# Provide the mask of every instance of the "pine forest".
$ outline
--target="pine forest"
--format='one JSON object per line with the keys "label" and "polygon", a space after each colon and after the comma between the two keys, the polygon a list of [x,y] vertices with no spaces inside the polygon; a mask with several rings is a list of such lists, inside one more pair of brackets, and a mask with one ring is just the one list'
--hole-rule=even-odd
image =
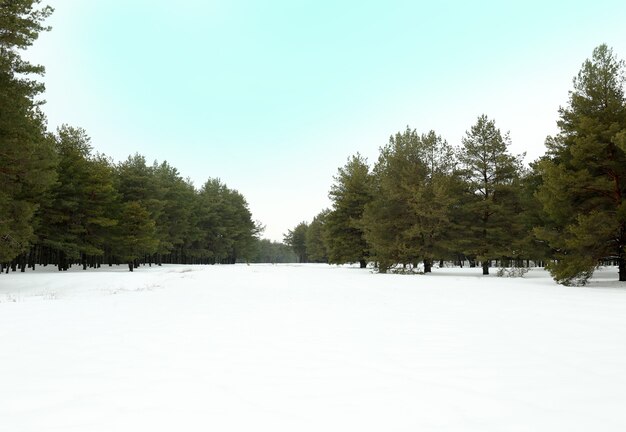
{"label": "pine forest", "polygon": [[426,274],[443,265],[469,265],[487,275],[493,267],[522,270],[531,266],[545,266],[557,282],[567,285],[584,285],[599,264],[617,265],[619,281],[626,281],[626,100],[624,96],[625,64],[608,45],[598,45],[574,78],[569,98],[555,115],[559,133],[545,138],[546,154],[527,165],[522,154],[511,154],[509,134],[498,129],[495,119],[480,113],[458,144],[450,144],[434,130],[407,128],[391,135],[373,163],[356,153],[338,170],[329,193],[331,208],[322,210],[309,222],[303,221],[285,234],[283,244],[262,239],[263,225],[254,220],[245,197],[216,178],[210,178],[198,189],[168,162],[150,162],[137,153],[118,163],[95,149],[86,130],[65,124],[50,133],[42,107],[44,66],[29,63],[20,55],[48,28],[45,21],[54,11],[35,0],[3,1],[0,17],[0,271],[9,272],[50,265],[64,271],[74,264],[86,268],[125,265],[131,271],[140,265],[183,264],[233,264],[237,262],[317,262],[333,264],[360,263],[360,267],[373,266],[379,273],[417,270]]}

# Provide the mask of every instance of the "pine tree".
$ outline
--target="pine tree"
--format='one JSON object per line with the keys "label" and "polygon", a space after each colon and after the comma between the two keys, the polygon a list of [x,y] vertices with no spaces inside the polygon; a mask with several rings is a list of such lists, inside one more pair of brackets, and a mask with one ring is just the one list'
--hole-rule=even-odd
{"label": "pine tree", "polygon": [[536,228],[537,236],[548,242],[555,253],[555,260],[548,267],[556,281],[566,284],[585,284],[600,260],[615,259],[619,266],[619,281],[626,281],[626,258],[624,249],[626,245],[626,149],[624,141],[626,134],[626,105],[624,95],[624,62],[618,59],[605,44],[594,49],[591,60],[586,60],[574,81],[574,89],[570,94],[568,106],[560,109],[559,134],[546,140],[548,153],[538,165],[543,181],[537,195],[547,215],[546,226]]}
{"label": "pine tree", "polygon": [[464,253],[482,262],[483,274],[489,274],[489,263],[493,259],[515,255],[512,240],[519,236],[520,226],[518,216],[519,184],[522,162],[522,155],[518,156],[511,155],[508,151],[510,141],[508,134],[503,136],[493,121],[482,115],[466,134],[462,141],[463,145],[459,153],[460,173],[465,179],[467,196],[458,222],[463,235],[459,240],[459,246]]}
{"label": "pine tree", "polygon": [[379,272],[384,273],[394,264],[417,264],[420,258],[418,249],[419,235],[410,231],[416,220],[411,203],[411,192],[418,188],[421,181],[420,173],[426,169],[418,150],[420,137],[416,131],[407,127],[405,131],[390,137],[388,144],[382,148],[373,170],[372,200],[366,204],[363,216],[363,224],[366,240],[373,258],[378,264]]}
{"label": "pine tree", "polygon": [[34,229],[36,222],[34,218],[41,196],[54,181],[54,168],[56,161],[51,140],[45,131],[45,119],[39,108],[40,102],[36,98],[43,90],[43,85],[29,77],[43,74],[43,67],[30,64],[21,58],[20,51],[31,46],[41,32],[49,29],[41,24],[53,11],[48,7],[37,9],[38,1],[28,0],[3,1],[0,8],[0,263],[5,263],[28,251],[31,243],[35,240]]}
{"label": "pine tree", "polygon": [[130,201],[122,204],[117,231],[116,241],[113,247],[113,253],[123,261],[127,263],[131,272],[138,266],[138,260],[146,255],[155,253],[158,247],[158,240],[156,236],[155,223],[150,216],[149,212],[137,201]]}
{"label": "pine tree", "polygon": [[542,263],[548,260],[552,253],[551,249],[547,243],[536,235],[535,227],[544,226],[548,224],[546,215],[544,211],[541,203],[537,198],[537,193],[542,184],[542,178],[539,168],[539,161],[535,161],[530,164],[530,168],[523,171],[520,180],[520,192],[519,196],[520,214],[519,222],[521,225],[521,234],[519,238],[513,240],[514,248],[518,253],[518,258],[522,259],[533,260],[537,263]]}
{"label": "pine tree", "polygon": [[256,252],[251,261],[257,263],[270,263],[274,264],[279,263],[293,263],[297,262],[297,257],[291,248],[283,243],[275,242],[265,239],[257,240]]}
{"label": "pine tree", "polygon": [[308,262],[308,259],[306,245],[306,235],[308,228],[308,224],[305,222],[301,222],[292,230],[288,230],[288,233],[284,235],[284,243],[292,248],[292,249],[297,256],[299,263],[304,263]]}
{"label": "pine tree", "polygon": [[305,237],[305,243],[306,251],[309,261],[314,262],[322,262],[324,263],[328,262],[328,255],[326,235],[326,223],[328,215],[331,212],[328,210],[324,210],[317,215],[316,215],[308,227]]}
{"label": "pine tree", "polygon": [[361,220],[365,209],[365,205],[372,200],[372,181],[367,160],[358,154],[349,159],[345,166],[339,169],[329,195],[334,207],[325,218],[325,235],[328,258],[328,262],[338,264],[349,262],[359,262],[361,268],[365,268],[369,255],[369,249],[365,236]]}
{"label": "pine tree", "polygon": [[56,153],[59,162],[57,168],[57,182],[51,189],[47,199],[40,212],[41,223],[37,233],[42,246],[53,250],[61,254],[59,269],[67,269],[68,261],[81,260],[85,269],[89,257],[103,257],[106,240],[111,236],[110,228],[118,222],[110,215],[115,212],[115,206],[118,197],[114,187],[114,177],[113,170],[108,160],[101,156],[92,157],[90,140],[84,130],[63,125],[58,131],[56,141]]}
{"label": "pine tree", "polygon": [[437,257],[442,257],[450,254],[450,236],[452,228],[451,215],[451,209],[456,200],[455,192],[458,191],[458,183],[452,173],[455,166],[454,152],[447,142],[431,130],[428,134],[423,134],[417,142],[416,150],[422,163],[421,169],[417,170],[414,175],[419,176],[419,182],[412,182],[407,191],[412,213],[411,219],[412,223],[408,229],[410,237],[418,239],[415,244],[418,254],[423,262],[425,274],[430,272],[433,260]]}
{"label": "pine tree", "polygon": [[214,263],[234,264],[240,258],[248,260],[253,256],[257,237],[262,230],[260,224],[254,222],[245,199],[239,192],[230,189],[218,179],[209,179],[203,186],[198,195],[198,226],[200,233],[202,255]]}
{"label": "pine tree", "polygon": [[159,246],[157,253],[156,262],[160,265],[163,260],[163,256],[171,257],[174,252],[178,255],[184,255],[192,239],[194,203],[196,196],[195,190],[191,184],[183,179],[177,169],[165,162],[159,164],[155,163],[152,168],[160,210],[157,214],[155,221]]}

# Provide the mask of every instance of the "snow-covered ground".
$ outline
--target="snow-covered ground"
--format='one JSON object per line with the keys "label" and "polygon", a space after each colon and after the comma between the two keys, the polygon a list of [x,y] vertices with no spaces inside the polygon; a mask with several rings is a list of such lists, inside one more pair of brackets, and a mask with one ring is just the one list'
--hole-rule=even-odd
{"label": "snow-covered ground", "polygon": [[543,270],[534,270],[519,280],[480,276],[480,269],[443,269],[426,276],[380,275],[354,268],[319,265],[238,265],[234,266],[173,266],[142,268],[132,273],[123,268],[59,273],[39,268],[35,272],[0,274],[0,430],[9,432],[174,431],[569,431],[626,431],[626,284],[615,282],[616,269],[600,270],[587,288],[569,288],[556,285]]}

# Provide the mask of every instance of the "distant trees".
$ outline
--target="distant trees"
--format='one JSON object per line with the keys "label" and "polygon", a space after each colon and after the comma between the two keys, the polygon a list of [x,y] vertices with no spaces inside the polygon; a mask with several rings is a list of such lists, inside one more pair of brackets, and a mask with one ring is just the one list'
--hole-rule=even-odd
{"label": "distant trees", "polygon": [[320,262],[324,263],[329,262],[328,253],[328,245],[326,237],[327,225],[328,218],[330,211],[328,210],[324,210],[317,215],[316,215],[306,229],[305,242],[306,254],[310,262]]}
{"label": "distant trees", "polygon": [[256,252],[251,258],[250,262],[257,263],[270,263],[274,264],[281,263],[297,263],[298,258],[291,248],[291,247],[283,243],[273,241],[266,239],[257,240]]}
{"label": "distant trees", "polygon": [[52,264],[65,271],[73,264],[80,264],[84,269],[107,264],[128,264],[131,271],[141,263],[233,263],[239,260],[247,261],[256,256],[262,227],[253,220],[245,198],[238,192],[229,188],[218,179],[211,179],[198,190],[167,162],[148,164],[143,156],[136,154],[117,164],[102,155],[94,154],[88,134],[82,129],[64,125],[54,134],[47,133],[38,98],[45,88],[31,76],[41,75],[45,68],[23,61],[19,52],[31,45],[41,31],[49,30],[42,23],[53,11],[48,7],[38,7],[39,0],[15,0],[2,2],[0,17],[0,272],[6,266],[13,269]]}
{"label": "distant trees", "polygon": [[303,263],[308,262],[308,257],[306,243],[306,234],[309,227],[308,223],[304,222],[300,222],[293,230],[288,230],[287,234],[284,235],[284,243],[292,248],[293,252],[295,253],[298,258],[298,262]]}
{"label": "distant trees", "polygon": [[207,258],[212,263],[234,264],[239,258],[250,259],[254,253],[254,238],[260,233],[261,229],[252,219],[246,200],[239,192],[230,189],[218,179],[209,179],[203,186],[199,192],[199,197],[201,205],[199,209],[199,224],[202,229],[204,248],[200,255]]}
{"label": "distant trees", "polygon": [[250,260],[256,252],[257,238],[261,229],[252,219],[247,203],[241,194],[229,188],[217,179],[211,179],[198,191],[166,162],[148,165],[143,156],[137,154],[116,165],[103,156],[93,155],[89,137],[84,130],[63,125],[54,138],[57,163],[56,170],[56,181],[42,197],[38,214],[39,222],[33,231],[37,240],[31,242],[31,248],[22,252],[30,263],[57,264],[60,270],[66,270],[71,264],[79,263],[84,267],[98,267],[102,264],[128,264],[131,271],[141,263],[155,264],[170,263],[234,263],[238,260]]}

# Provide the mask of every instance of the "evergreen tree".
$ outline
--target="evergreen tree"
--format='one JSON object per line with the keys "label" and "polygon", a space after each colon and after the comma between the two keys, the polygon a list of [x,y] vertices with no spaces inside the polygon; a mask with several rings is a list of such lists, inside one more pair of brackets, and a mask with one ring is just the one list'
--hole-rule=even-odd
{"label": "evergreen tree", "polygon": [[363,225],[366,239],[373,257],[378,263],[379,272],[384,273],[394,264],[409,264],[416,265],[423,257],[420,231],[416,230],[417,218],[415,211],[415,193],[423,187],[424,178],[427,168],[422,151],[421,137],[416,131],[408,127],[405,131],[392,136],[386,146],[380,149],[379,158],[373,169],[373,199],[366,204],[363,216]]}
{"label": "evergreen tree", "polygon": [[393,265],[399,263],[405,264],[417,262],[418,257],[410,251],[415,242],[416,238],[407,238],[406,234],[411,222],[411,212],[407,190],[409,183],[418,180],[414,173],[420,168],[421,162],[417,159],[415,150],[419,137],[416,131],[407,127],[405,131],[390,137],[389,142],[385,147],[381,148],[378,160],[373,169],[373,199],[366,204],[363,216],[363,223],[366,241],[370,246],[370,251],[377,262],[379,272],[384,273]]}
{"label": "evergreen tree", "polygon": [[539,160],[530,164],[530,168],[523,171],[520,180],[520,221],[522,228],[520,237],[513,240],[514,249],[517,251],[520,259],[531,259],[538,263],[542,263],[546,261],[551,257],[552,253],[551,249],[547,243],[536,235],[535,227],[544,226],[548,223],[547,218],[541,203],[537,198],[537,193],[542,184],[542,178],[539,168]]}
{"label": "evergreen tree", "polygon": [[253,256],[257,237],[262,230],[261,226],[253,221],[246,200],[239,192],[230,189],[218,179],[209,179],[199,192],[198,225],[201,235],[201,242],[202,254],[215,263],[233,264],[239,259],[249,260]]}
{"label": "evergreen tree", "polygon": [[335,181],[331,188],[329,195],[334,207],[325,218],[325,235],[328,258],[328,262],[339,264],[350,262],[359,262],[361,267],[365,269],[369,255],[369,250],[361,221],[366,204],[372,200],[372,186],[369,166],[366,159],[358,154],[348,159],[346,165],[338,170],[338,174],[334,177]]}
{"label": "evergreen tree", "polygon": [[463,145],[458,155],[462,175],[466,183],[467,196],[459,223],[460,228],[464,234],[459,240],[459,246],[465,254],[482,262],[483,274],[489,274],[489,260],[516,254],[512,247],[514,239],[520,236],[521,226],[519,220],[518,204],[519,198],[519,181],[522,164],[522,156],[511,155],[507,150],[510,143],[508,135],[503,136],[493,121],[482,115],[466,134],[462,141]]}
{"label": "evergreen tree", "polygon": [[110,228],[118,222],[111,216],[115,211],[117,196],[114,186],[113,170],[107,159],[100,156],[94,158],[91,154],[90,140],[84,130],[67,126],[59,128],[56,140],[56,153],[59,162],[57,168],[57,181],[50,191],[48,197],[40,212],[41,222],[38,234],[42,246],[60,253],[59,269],[67,269],[68,261],[81,260],[85,269],[89,257],[103,257],[106,240],[111,236]]}
{"label": "evergreen tree", "polygon": [[176,256],[193,255],[187,251],[194,235],[194,220],[193,216],[196,193],[192,185],[181,177],[177,169],[165,162],[159,164],[155,162],[152,169],[160,206],[160,210],[156,215],[155,221],[159,246],[157,252],[156,262],[160,265],[163,260],[163,256],[168,256],[170,261],[173,252]]}
{"label": "evergreen tree", "polygon": [[153,239],[156,243],[156,249],[150,253],[165,252],[169,251],[171,245],[168,240],[167,235],[167,230],[162,223],[158,225],[157,221],[163,222],[163,210],[166,204],[163,195],[165,191],[163,187],[165,185],[159,183],[155,172],[158,165],[155,163],[152,167],[148,165],[144,156],[138,154],[134,154],[116,166],[117,178],[117,186],[122,203],[129,203],[133,202],[139,204],[141,208],[147,212],[148,218],[151,222],[150,224],[154,226]]}
{"label": "evergreen tree", "polygon": [[325,263],[328,262],[328,254],[326,244],[326,221],[330,210],[324,210],[317,215],[316,215],[306,231],[305,240],[306,253],[310,262],[321,262]]}
{"label": "evergreen tree", "polygon": [[34,239],[34,216],[39,204],[40,197],[53,182],[55,161],[52,141],[45,132],[45,119],[39,108],[40,102],[35,99],[43,90],[43,85],[29,77],[43,74],[43,67],[30,64],[21,58],[20,51],[32,45],[41,31],[49,30],[41,24],[53,11],[48,7],[37,9],[38,1],[28,0],[0,1],[0,263],[5,263],[28,251]]}
{"label": "evergreen tree", "polygon": [[431,272],[433,259],[449,254],[451,221],[451,211],[456,198],[453,192],[458,191],[458,183],[452,175],[455,162],[454,153],[450,145],[433,131],[419,136],[416,130],[408,128],[403,132],[391,137],[388,145],[381,149],[379,158],[374,170],[374,193],[373,200],[367,204],[363,218],[366,235],[381,272],[385,272],[389,266],[399,263],[417,265],[419,261],[423,262],[425,273]]}
{"label": "evergreen tree", "polygon": [[305,222],[301,222],[292,230],[288,230],[288,233],[284,235],[284,243],[292,248],[292,249],[297,256],[299,263],[304,263],[308,262],[307,250],[306,245],[306,235],[309,225]]}
{"label": "evergreen tree", "polygon": [[290,247],[282,243],[276,242],[266,239],[260,239],[256,241],[256,254],[252,257],[251,262],[258,263],[270,263],[274,264],[279,263],[293,263],[297,262],[298,258]]}
{"label": "evergreen tree", "polygon": [[114,245],[114,253],[123,261],[127,263],[131,272],[138,266],[138,260],[146,255],[155,253],[158,247],[158,241],[156,237],[155,223],[151,218],[149,212],[137,201],[129,201],[122,204],[117,230],[117,240]]}
{"label": "evergreen tree", "polygon": [[411,238],[416,238],[415,246],[418,254],[423,262],[425,274],[430,272],[433,260],[437,257],[442,257],[449,254],[452,228],[451,209],[457,198],[455,194],[459,189],[458,181],[452,174],[455,164],[454,152],[447,142],[431,130],[428,134],[423,134],[417,142],[416,150],[422,163],[413,175],[419,177],[419,181],[409,183],[407,189],[410,207],[412,212],[410,225],[408,232]]}
{"label": "evergreen tree", "polygon": [[574,80],[574,89],[570,94],[568,106],[560,109],[559,134],[555,137],[549,137],[546,142],[548,153],[538,166],[544,181],[537,194],[548,217],[546,225],[536,229],[537,236],[548,242],[555,252],[555,261],[548,266],[556,281],[566,284],[584,284],[602,259],[615,259],[619,266],[619,281],[626,281],[626,258],[624,249],[626,245],[626,159],[624,138],[626,134],[626,105],[624,95],[624,62],[618,59],[605,44],[594,49],[591,59],[584,62],[582,68]]}

